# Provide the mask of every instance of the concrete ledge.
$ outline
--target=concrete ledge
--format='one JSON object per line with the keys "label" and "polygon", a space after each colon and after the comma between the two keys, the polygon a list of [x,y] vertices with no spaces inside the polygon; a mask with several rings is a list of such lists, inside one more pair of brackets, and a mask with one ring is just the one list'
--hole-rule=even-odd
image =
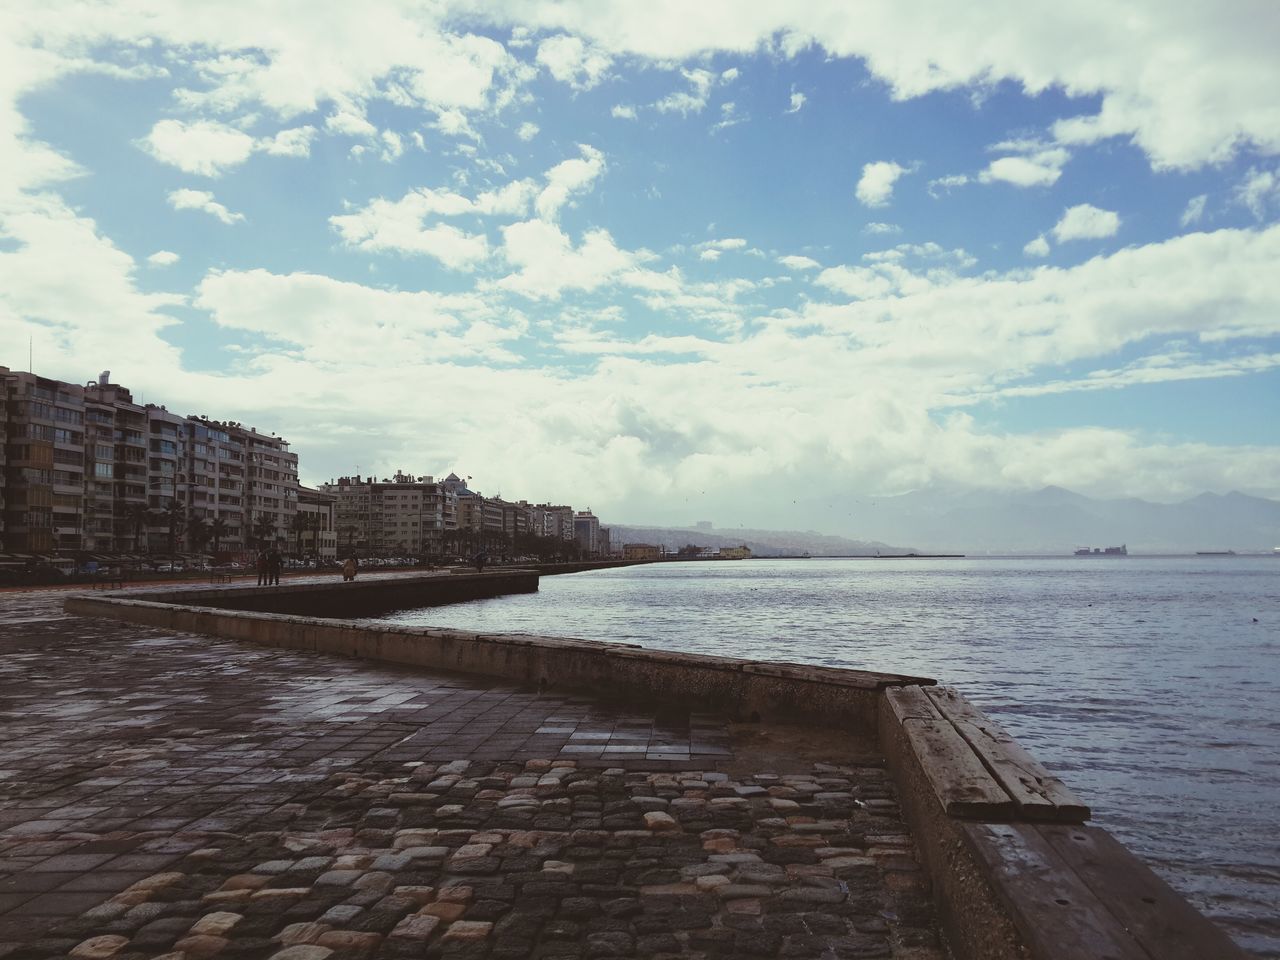
{"label": "concrete ledge", "polygon": [[956,816],[936,790],[938,758],[920,749],[911,725],[930,721],[911,715],[887,693],[882,695],[879,728],[880,744],[898,788],[900,804],[934,888],[939,915],[957,960],[1234,960],[1247,956],[1233,941],[1103,829],[1079,824],[1046,823],[1012,805],[992,808],[992,816],[975,819],[969,809]]}
{"label": "concrete ledge", "polygon": [[[856,728],[874,736],[878,717],[879,692],[887,686],[934,683],[927,678],[781,663],[768,663],[646,649],[630,645],[520,634],[479,634],[454,630],[407,627],[242,610],[188,602],[207,598],[220,604],[296,603],[280,598],[283,588],[272,591],[182,591],[141,600],[119,595],[79,595],[68,598],[64,609],[73,614],[109,617],[161,628],[194,632],[268,645],[483,675],[532,686],[579,690],[616,698],[695,702],[700,708],[746,719],[777,718]],[[321,588],[346,597],[347,591],[337,584]],[[451,586],[463,578],[450,577],[444,582]]]}
{"label": "concrete ledge", "polygon": [[[381,616],[396,611],[538,591],[538,572],[526,569],[509,569],[478,574],[473,572],[452,575],[446,573],[367,578],[344,583],[336,573],[329,582],[288,583],[269,587],[242,586],[179,588],[147,594],[148,599],[163,603],[202,606],[224,609],[322,617],[360,618]],[[137,595],[125,592],[108,594],[117,597],[132,597]]]}
{"label": "concrete ledge", "polygon": [[[950,778],[936,766],[953,760],[947,751],[924,749],[907,725],[941,720],[940,698],[897,689],[935,683],[927,678],[649,650],[631,645],[521,634],[480,634],[448,629],[418,628],[246,609],[251,606],[308,607],[365,603],[383,613],[389,601],[407,607],[460,599],[536,588],[536,572],[503,571],[489,574],[405,579],[392,592],[380,589],[396,581],[296,585],[283,588],[178,590],[137,599],[135,594],[84,594],[67,598],[66,611],[274,646],[484,675],[520,684],[586,691],[598,696],[695,703],[701,709],[748,719],[787,719],[877,734],[922,862],[931,879],[940,916],[955,960],[1141,960],[1245,957],[1232,941],[1111,837],[1098,828],[1037,822],[1002,822],[1039,815],[1024,804],[994,804],[989,815],[965,806],[963,819],[936,787]],[[1030,769],[1038,789],[1051,779],[1026,757],[1016,769]],[[979,726],[987,719],[967,702],[951,706]]]}

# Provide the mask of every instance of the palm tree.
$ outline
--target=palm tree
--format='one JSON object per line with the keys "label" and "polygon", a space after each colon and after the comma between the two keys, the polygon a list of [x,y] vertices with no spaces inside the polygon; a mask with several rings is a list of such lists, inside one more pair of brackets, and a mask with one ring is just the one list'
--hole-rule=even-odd
{"label": "palm tree", "polygon": [[253,535],[258,541],[261,549],[266,549],[268,542],[275,539],[276,533],[275,520],[268,514],[261,512],[253,523],[252,531]]}
{"label": "palm tree", "polygon": [[184,526],[186,519],[185,505],[174,499],[170,499],[169,503],[159,512],[161,518],[167,527],[167,536],[168,552],[171,554],[175,552],[176,541],[178,532]]}
{"label": "palm tree", "polygon": [[201,552],[211,536],[210,526],[204,519],[192,516],[187,521],[187,542],[194,552]]}
{"label": "palm tree", "polygon": [[134,503],[129,506],[125,514],[126,519],[133,533],[133,548],[135,552],[139,551],[139,541],[143,533],[150,522],[152,517],[150,508],[146,504]]}
{"label": "palm tree", "polygon": [[308,515],[301,512],[296,512],[291,519],[289,526],[289,531],[294,534],[295,548],[295,555],[301,556],[302,552],[302,548],[301,544],[303,531],[304,532],[310,529],[311,523]]}
{"label": "palm tree", "polygon": [[226,536],[229,531],[229,525],[221,517],[217,517],[209,524],[209,534],[213,542],[213,552],[216,554],[220,552],[220,546],[222,537]]}

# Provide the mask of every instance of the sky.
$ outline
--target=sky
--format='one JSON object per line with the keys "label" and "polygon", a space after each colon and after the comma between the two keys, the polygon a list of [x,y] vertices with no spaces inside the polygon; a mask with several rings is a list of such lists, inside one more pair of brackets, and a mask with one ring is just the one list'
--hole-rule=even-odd
{"label": "sky", "polygon": [[480,2],[51,2],[0,4],[0,364],[66,380],[83,383],[105,370],[145,401],[272,430],[290,439],[305,483],[356,473],[460,474],[488,496],[572,503],[614,522],[832,528],[840,499],[956,486],[1025,491],[1056,484],[1090,495],[1174,501],[1206,491],[1280,496],[1280,5],[1266,0],[957,4],[946,2]]}

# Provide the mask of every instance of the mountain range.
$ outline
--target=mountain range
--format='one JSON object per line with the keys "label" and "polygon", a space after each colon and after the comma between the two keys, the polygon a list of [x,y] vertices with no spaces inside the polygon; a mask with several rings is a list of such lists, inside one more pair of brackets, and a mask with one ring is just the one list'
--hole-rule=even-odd
{"label": "mountain range", "polygon": [[845,536],[798,531],[611,525],[614,537],[622,541],[661,544],[673,551],[687,544],[713,548],[746,544],[756,555],[775,556],[800,555],[853,556],[915,552],[980,554],[984,553],[1071,554],[1074,549],[1126,545],[1131,553],[1191,553],[1198,551],[1270,552],[1280,541],[1280,502],[1237,492],[1222,494],[1205,493],[1177,503],[1157,503],[1135,498],[1099,499],[1053,486],[1029,492],[928,488],[893,497],[849,497],[840,507]]}

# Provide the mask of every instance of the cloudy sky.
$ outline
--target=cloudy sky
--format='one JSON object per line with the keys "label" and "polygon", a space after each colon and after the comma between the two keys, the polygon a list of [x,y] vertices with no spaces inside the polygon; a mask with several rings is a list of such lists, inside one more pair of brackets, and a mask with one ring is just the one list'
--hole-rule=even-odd
{"label": "cloudy sky", "polygon": [[1207,490],[1280,494],[1280,8],[1269,0],[1068,4],[908,2],[499,2],[47,3],[0,8],[0,363],[25,370],[29,337],[38,373],[79,382],[110,368],[114,380],[176,411],[237,419],[288,436],[311,483],[350,472],[463,473],[484,493],[587,504],[611,521],[827,526],[837,532],[840,498],[957,484],[1022,490],[1055,483],[1091,494],[1172,500]]}

